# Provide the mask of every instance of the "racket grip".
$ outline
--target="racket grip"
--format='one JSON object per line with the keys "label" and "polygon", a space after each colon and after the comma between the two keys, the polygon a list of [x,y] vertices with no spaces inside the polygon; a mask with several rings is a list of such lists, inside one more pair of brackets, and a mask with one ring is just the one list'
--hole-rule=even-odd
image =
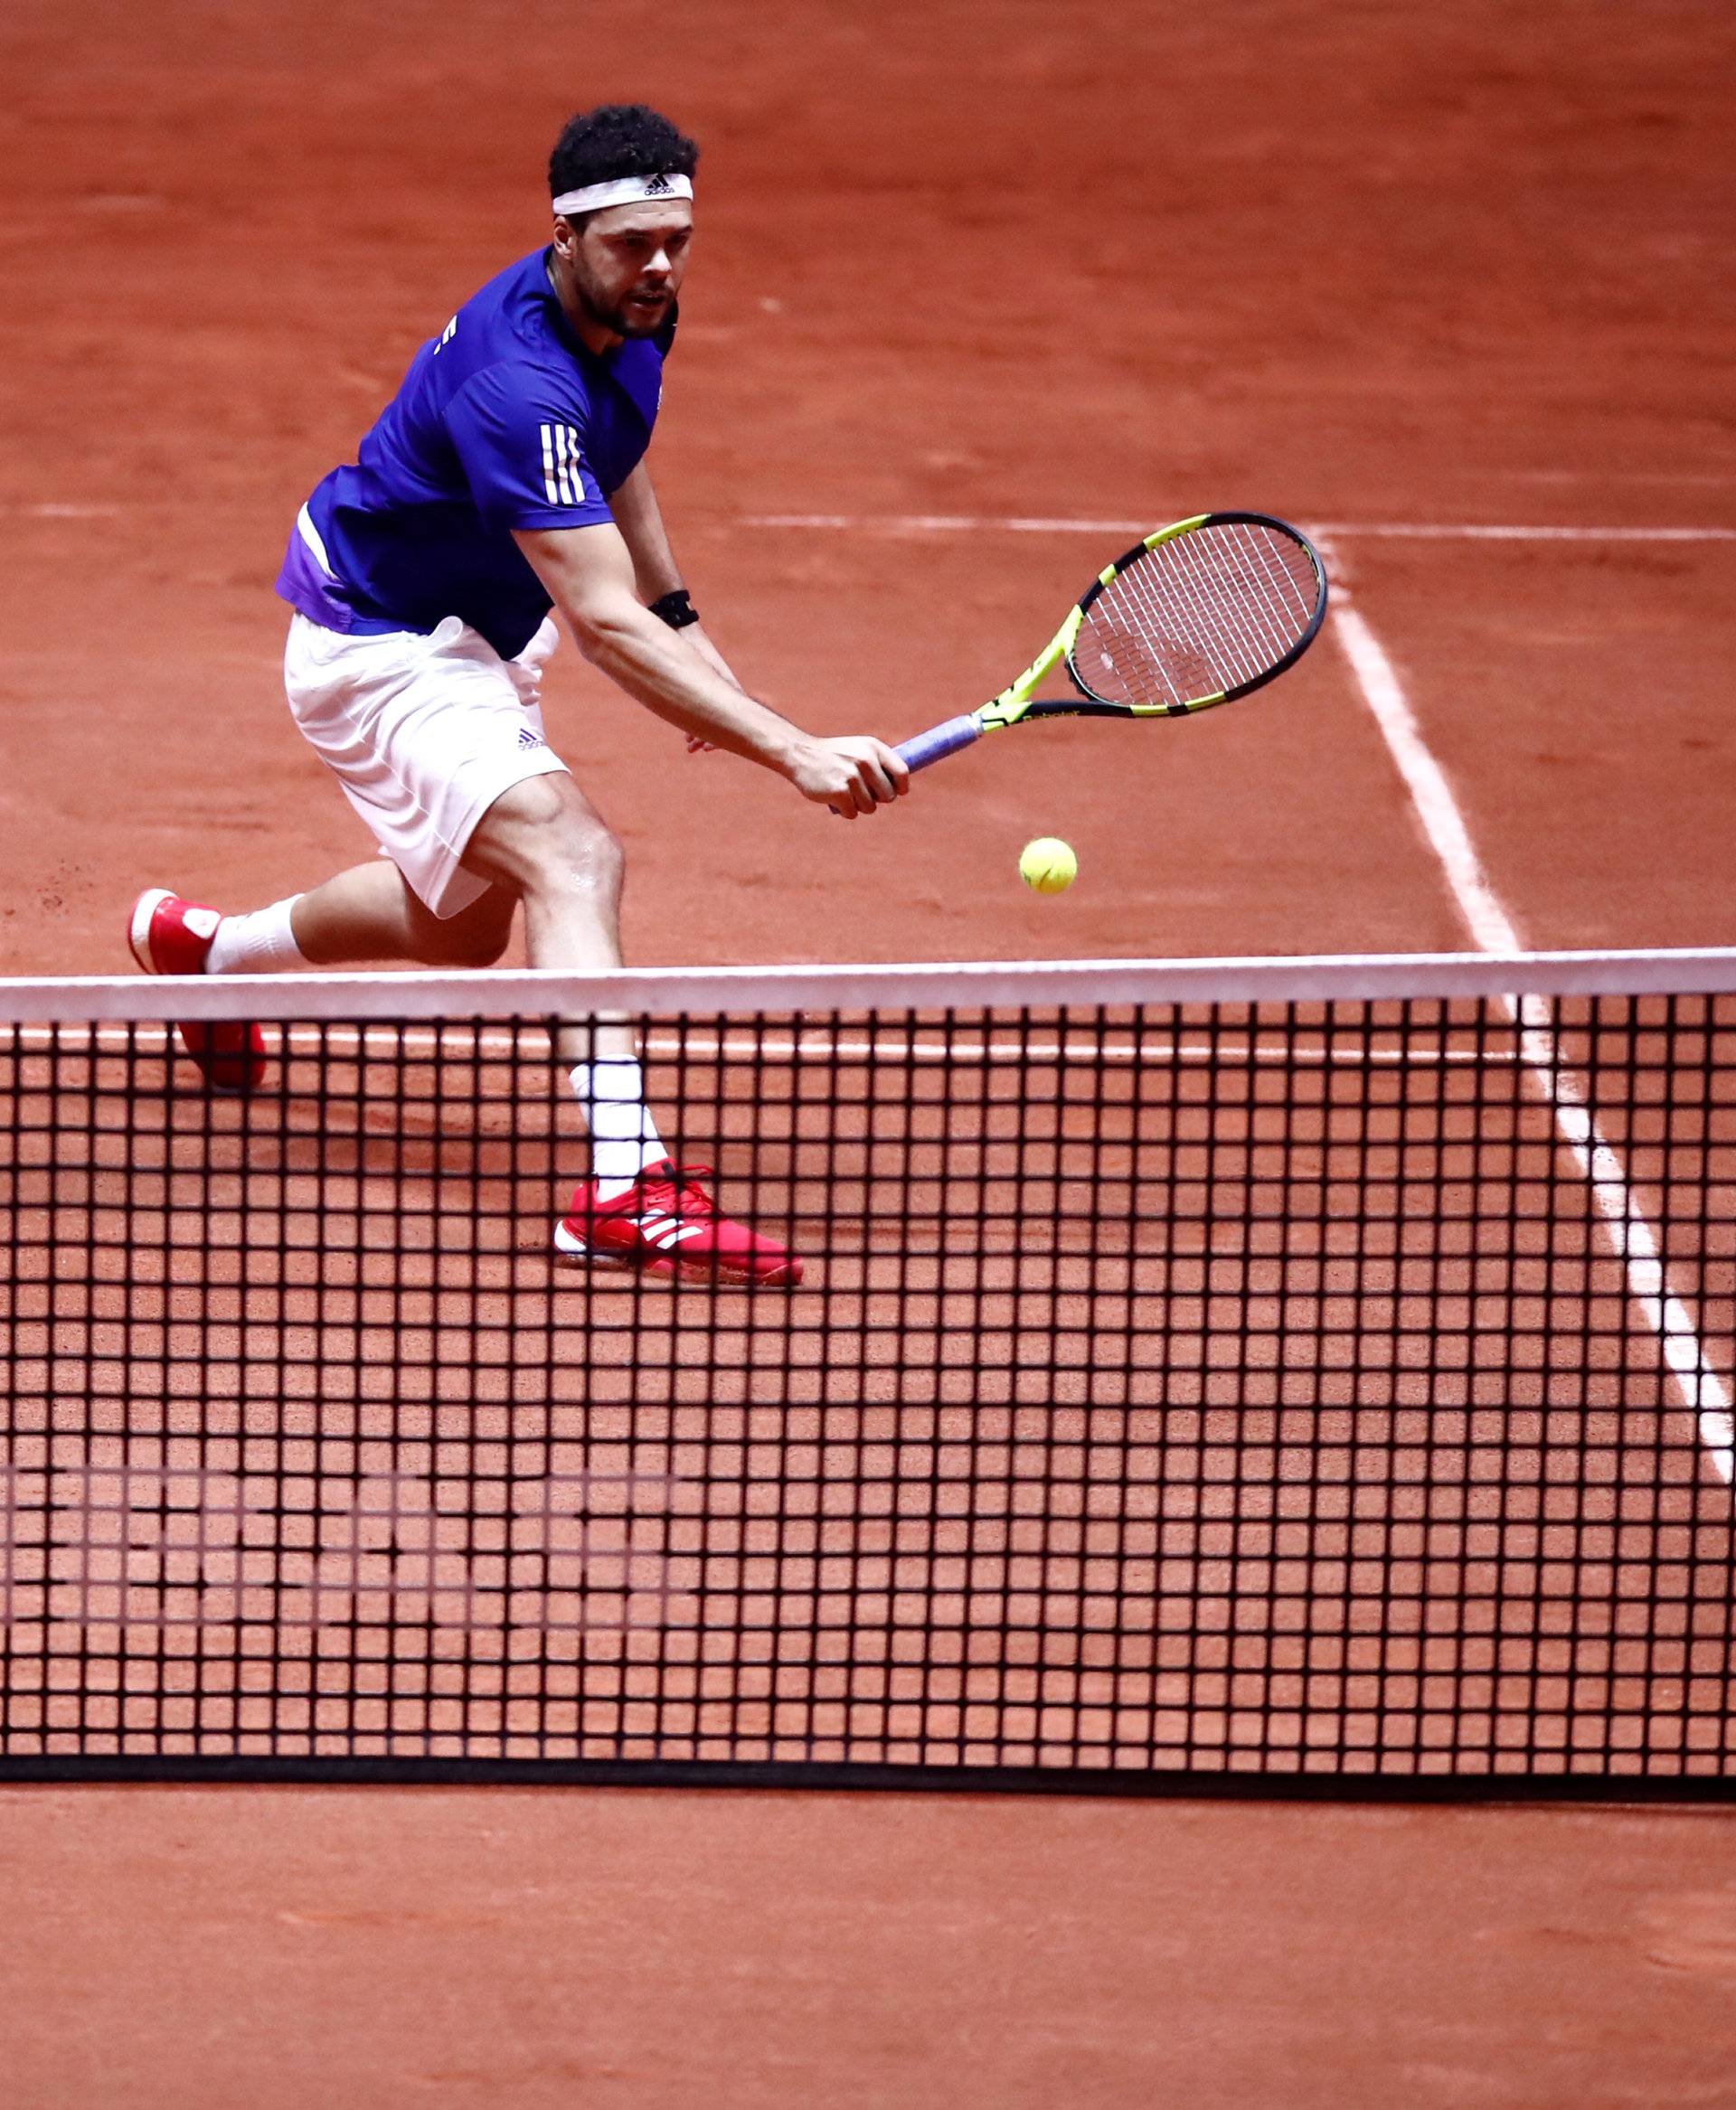
{"label": "racket grip", "polygon": [[972,744],[982,736],[983,728],[974,714],[964,714],[949,720],[899,745],[895,750],[905,761],[912,771],[919,770]]}

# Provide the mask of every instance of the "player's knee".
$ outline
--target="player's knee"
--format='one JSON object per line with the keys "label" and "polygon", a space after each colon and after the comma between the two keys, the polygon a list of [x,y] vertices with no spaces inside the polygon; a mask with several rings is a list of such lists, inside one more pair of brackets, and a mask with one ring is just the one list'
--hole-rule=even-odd
{"label": "player's knee", "polygon": [[623,881],[625,855],[619,841],[600,821],[593,820],[568,830],[562,836],[552,867],[546,876],[569,892],[581,892],[612,899],[618,894]]}
{"label": "player's knee", "polygon": [[541,812],[520,840],[527,882],[542,890],[612,895],[621,885],[625,854],[618,839],[598,816],[587,810],[563,802],[553,810]]}
{"label": "player's knee", "polygon": [[564,777],[545,776],[524,780],[496,803],[477,832],[476,843],[487,862],[520,891],[583,891],[608,894],[619,890],[625,857],[620,843]]}

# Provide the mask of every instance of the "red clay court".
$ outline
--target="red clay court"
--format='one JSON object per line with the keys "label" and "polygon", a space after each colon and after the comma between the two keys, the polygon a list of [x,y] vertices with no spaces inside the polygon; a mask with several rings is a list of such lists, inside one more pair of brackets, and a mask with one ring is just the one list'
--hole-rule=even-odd
{"label": "red clay court", "polygon": [[[1736,446],[1729,410],[1731,29],[1722,9],[1666,1],[1582,19],[1482,1],[1452,15],[1239,0],[1206,12],[675,5],[641,20],[454,0],[334,23],[182,0],[149,22],[99,4],[0,28],[8,285],[0,506],[12,884],[0,914],[0,971],[13,977],[125,973],[124,910],[146,883],[251,907],[353,862],[366,843],[284,714],[275,571],[295,506],[373,419],[415,347],[480,280],[540,240],[545,149],[571,108],[644,96],[702,140],[700,241],[655,464],[664,510],[708,626],[759,692],[817,730],[904,736],[997,690],[1132,532],[1213,505],[1253,505],[1305,524],[1327,551],[1336,601],[1321,643],[1267,695],[1184,726],[1033,729],[943,765],[898,813],[845,830],[725,757],[695,758],[562,649],[550,687],[551,731],[629,850],[628,949],[644,965],[1101,959],[1726,946],[1736,929],[1727,804]],[[459,1785],[4,1785],[8,2099],[20,2105],[377,2105],[1644,2104],[1729,2100],[1736,1896],[1728,1810]],[[440,1110],[354,1132],[335,1160],[302,1112],[193,1116],[159,1085],[131,1137],[281,1156],[283,1216],[344,1182],[358,1221],[424,1192]],[[906,1363],[945,1364],[946,1274],[888,1271],[861,1158],[816,1201],[794,1157],[773,1167],[779,1207],[858,1225],[849,1354],[900,1325]],[[664,1320],[599,1296],[587,1321],[599,1371],[662,1333],[671,1411],[754,1383],[758,1323],[740,1310]],[[1617,1373],[1595,1455],[1689,1461],[1665,1492],[1703,1603],[1729,1602],[1728,1476],[1634,1415]],[[548,1181],[502,1121],[476,1147],[496,1226]],[[1081,881],[1049,901],[1018,885],[1018,847],[1038,833],[1076,844]],[[1728,1380],[1730,1251],[1716,1248],[1696,1310],[1706,1357]],[[577,1322],[519,1283],[508,1239],[496,1332]],[[1643,1214],[1666,1184],[1638,1114],[1619,1135]],[[1700,1228],[1729,1218],[1724,1164],[1708,1154]],[[118,1201],[91,1113],[92,1211]],[[478,1371],[469,1405],[505,1412],[514,1380]],[[1545,1483],[1555,1365],[1543,1363],[1536,1471]],[[273,1371],[314,1366],[288,1310]],[[252,1323],[245,1277],[203,1339]],[[1636,1302],[1606,1260],[1586,1305]],[[915,1131],[898,1204],[933,1175]],[[1069,1327],[1063,1253],[1045,1323]],[[873,1088],[828,1052],[828,1085]]]}

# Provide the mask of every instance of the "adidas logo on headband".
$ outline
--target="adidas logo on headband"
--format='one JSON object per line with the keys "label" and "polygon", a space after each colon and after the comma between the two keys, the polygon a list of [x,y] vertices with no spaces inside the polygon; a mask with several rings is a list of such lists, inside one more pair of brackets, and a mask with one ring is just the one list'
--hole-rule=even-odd
{"label": "adidas logo on headband", "polygon": [[659,173],[609,180],[556,195],[552,202],[553,212],[570,216],[599,210],[610,206],[649,200],[692,198],[693,194],[691,178],[679,174]]}

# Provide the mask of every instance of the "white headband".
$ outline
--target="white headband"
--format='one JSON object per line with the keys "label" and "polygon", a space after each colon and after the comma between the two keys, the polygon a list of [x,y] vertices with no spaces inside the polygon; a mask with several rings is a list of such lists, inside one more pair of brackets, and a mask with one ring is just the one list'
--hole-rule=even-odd
{"label": "white headband", "polygon": [[572,216],[625,203],[676,198],[692,199],[693,193],[691,179],[684,174],[660,174],[606,181],[555,196],[551,203],[553,213]]}

